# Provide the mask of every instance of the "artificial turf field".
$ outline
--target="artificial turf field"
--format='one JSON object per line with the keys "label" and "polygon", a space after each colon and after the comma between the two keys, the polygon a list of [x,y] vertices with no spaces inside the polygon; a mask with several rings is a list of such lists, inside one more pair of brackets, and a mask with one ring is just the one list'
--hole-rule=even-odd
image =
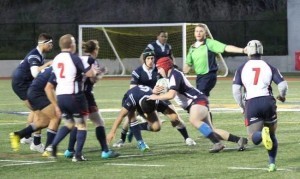
{"label": "artificial turf field", "polygon": [[[286,103],[278,103],[278,126],[277,135],[279,144],[277,160],[278,171],[271,173],[267,172],[268,156],[266,151],[262,145],[255,146],[250,142],[246,151],[240,152],[236,151],[237,145],[233,143],[225,142],[227,149],[215,155],[207,152],[212,145],[210,141],[206,139],[194,128],[188,123],[188,114],[182,110],[178,110],[179,114],[186,123],[190,137],[197,142],[196,146],[186,146],[181,136],[176,129],[172,128],[170,122],[163,123],[161,131],[156,133],[152,132],[143,132],[143,137],[151,149],[149,153],[141,153],[136,147],[136,142],[126,143],[125,147],[113,149],[121,154],[120,158],[104,160],[100,156],[100,150],[95,135],[93,124],[88,121],[88,135],[84,150],[84,155],[90,161],[78,163],[74,163],[60,155],[57,160],[42,158],[41,154],[30,151],[29,145],[22,145],[20,152],[13,152],[10,148],[9,133],[23,128],[26,123],[26,115],[20,115],[19,112],[28,112],[28,110],[16,96],[11,89],[11,80],[0,80],[0,178],[6,179],[11,178],[129,178],[248,178],[300,178],[300,119],[300,97],[299,93],[300,81],[294,78],[287,78],[289,88]],[[231,78],[220,79],[210,96],[210,105],[213,115],[213,122],[216,128],[224,129],[234,134],[246,137],[246,129],[244,125],[243,118],[231,94]],[[105,120],[107,133],[110,128],[120,109],[122,97],[129,87],[129,79],[105,79],[96,84],[94,91],[98,106],[102,111],[102,115]],[[67,146],[68,137],[59,146],[59,152],[63,153]],[[114,142],[119,139],[121,128],[119,128]],[[45,142],[46,130],[43,130],[42,142]],[[273,86],[274,96],[278,94],[277,87]],[[194,85],[194,80],[190,80]]]}

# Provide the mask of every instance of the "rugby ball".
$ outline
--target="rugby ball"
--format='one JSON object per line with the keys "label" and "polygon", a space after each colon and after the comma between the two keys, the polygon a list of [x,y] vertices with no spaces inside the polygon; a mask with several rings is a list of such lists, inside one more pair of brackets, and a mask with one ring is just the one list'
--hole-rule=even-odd
{"label": "rugby ball", "polygon": [[162,90],[161,93],[165,93],[168,92],[169,88],[169,80],[166,78],[162,78],[158,79],[158,81],[156,82],[156,86],[163,86],[164,88],[163,92]]}

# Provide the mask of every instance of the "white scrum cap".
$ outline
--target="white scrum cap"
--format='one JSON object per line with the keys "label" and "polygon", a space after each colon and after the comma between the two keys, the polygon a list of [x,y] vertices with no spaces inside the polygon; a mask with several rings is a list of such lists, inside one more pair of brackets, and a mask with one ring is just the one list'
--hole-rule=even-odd
{"label": "white scrum cap", "polygon": [[262,55],[263,53],[263,46],[261,42],[257,40],[252,40],[248,42],[247,46],[247,50],[248,56],[253,55]]}

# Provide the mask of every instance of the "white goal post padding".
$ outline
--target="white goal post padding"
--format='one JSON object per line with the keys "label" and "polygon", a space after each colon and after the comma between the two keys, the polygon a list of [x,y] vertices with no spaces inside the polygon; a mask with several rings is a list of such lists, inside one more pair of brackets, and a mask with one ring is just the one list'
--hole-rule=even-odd
{"label": "white goal post padding", "polygon": [[[100,49],[98,57],[103,64],[108,67],[109,75],[123,76],[124,75],[130,75],[132,71],[141,64],[139,58],[142,52],[148,44],[156,40],[156,36],[160,31],[164,31],[168,32],[168,42],[172,47],[173,54],[176,60],[176,64],[182,69],[182,65],[184,64],[189,47],[195,42],[194,33],[194,26],[200,24],[182,23],[163,23],[161,24],[120,24],[110,25],[106,24],[84,25],[79,25],[79,30],[78,45],[79,55],[82,55],[82,42],[94,39],[99,41]],[[223,77],[227,76],[228,72],[227,66],[221,54],[217,54],[217,62],[219,66],[218,76]],[[208,37],[214,39],[208,27],[207,26]]]}

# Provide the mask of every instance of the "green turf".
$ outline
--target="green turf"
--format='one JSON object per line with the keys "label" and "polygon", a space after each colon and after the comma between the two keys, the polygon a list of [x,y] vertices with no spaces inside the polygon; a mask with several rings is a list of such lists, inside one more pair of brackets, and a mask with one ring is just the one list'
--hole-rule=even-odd
{"label": "green turf", "polygon": [[[122,148],[114,149],[121,154],[121,158],[105,160],[100,158],[99,145],[95,138],[93,125],[89,122],[88,126],[89,130],[84,152],[89,161],[81,163],[74,163],[60,155],[54,163],[51,159],[42,158],[40,154],[30,151],[28,145],[22,145],[20,152],[11,152],[8,134],[13,131],[23,128],[26,122],[26,116],[7,114],[7,112],[22,111],[28,111],[21,101],[15,96],[11,89],[9,80],[1,80],[0,85],[0,161],[0,178],[96,178],[178,178],[182,179],[189,178],[273,178],[300,178],[300,171],[299,136],[300,132],[298,112],[278,112],[278,137],[279,145],[277,161],[278,171],[271,173],[267,173],[268,155],[263,146],[254,146],[251,142],[245,152],[236,151],[237,144],[226,142],[227,149],[220,153],[214,154],[207,153],[212,144],[188,123],[188,114],[180,109],[179,113],[186,123],[191,138],[195,139],[198,145],[191,147],[185,146],[183,139],[176,129],[172,128],[169,122],[163,123],[162,130],[156,133],[146,132],[141,133],[152,151],[142,154],[136,147],[136,142],[128,143]],[[238,135],[247,137],[242,115],[236,111],[221,111],[216,109],[220,107],[233,107],[237,109],[231,93],[231,80],[219,80],[216,87],[213,91],[210,98],[213,114],[215,127],[224,129]],[[116,109],[120,107],[122,96],[129,86],[129,80],[103,80],[94,89],[99,109],[106,109],[111,108]],[[299,109],[300,103],[298,90],[300,86],[298,81],[289,81],[289,90],[286,104],[279,104],[279,109],[290,108]],[[108,132],[118,112],[103,112],[102,116],[106,119],[106,127]],[[59,152],[63,152],[67,146],[67,137],[59,146]],[[250,169],[232,169],[231,167],[242,167]],[[45,129],[41,140],[45,141]],[[116,137],[114,141],[119,138],[120,128]],[[274,85],[274,93],[277,94],[277,89]],[[37,161],[46,163],[37,164]]]}

